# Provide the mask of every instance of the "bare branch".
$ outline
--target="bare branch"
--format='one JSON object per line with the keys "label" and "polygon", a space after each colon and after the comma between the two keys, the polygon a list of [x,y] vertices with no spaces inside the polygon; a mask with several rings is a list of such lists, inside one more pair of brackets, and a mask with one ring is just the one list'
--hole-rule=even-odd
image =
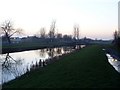
{"label": "bare branch", "polygon": [[4,33],[4,35],[7,39],[8,42],[11,43],[10,38],[12,36],[15,34],[22,34],[22,32],[23,30],[19,28],[20,29],[14,29],[13,26],[12,22],[9,20],[7,21],[6,21],[1,25],[1,29]]}
{"label": "bare branch", "polygon": [[41,28],[40,30],[40,34],[41,38],[45,38],[46,33],[45,28]]}

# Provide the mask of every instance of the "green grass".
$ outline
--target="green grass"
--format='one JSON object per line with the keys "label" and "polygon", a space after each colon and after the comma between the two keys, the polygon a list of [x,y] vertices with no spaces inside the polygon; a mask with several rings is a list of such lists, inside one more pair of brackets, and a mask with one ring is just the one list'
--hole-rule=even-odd
{"label": "green grass", "polygon": [[45,46],[47,44],[39,43],[17,43],[19,44],[8,45],[10,46],[6,45],[8,46],[3,46],[3,48],[23,48],[36,47]]}
{"label": "green grass", "polygon": [[102,47],[100,46],[95,45],[93,46],[89,46],[79,51],[66,56],[60,60],[53,63],[47,66],[42,69],[38,69],[22,76],[21,77],[11,81],[8,83],[3,85],[3,88],[37,88],[35,87],[42,88],[88,88],[98,88],[109,88],[120,87],[120,74],[116,71],[114,69],[108,62],[106,57],[104,51],[102,51]]}
{"label": "green grass", "polygon": [[33,50],[37,49],[50,48],[58,47],[65,46],[70,46],[70,45],[66,43],[56,42],[48,42],[50,43],[44,42],[32,42],[34,43],[30,42],[28,43],[20,43],[8,45],[3,45],[2,48],[2,53],[6,53],[15,52],[20,51],[18,52],[22,51]]}

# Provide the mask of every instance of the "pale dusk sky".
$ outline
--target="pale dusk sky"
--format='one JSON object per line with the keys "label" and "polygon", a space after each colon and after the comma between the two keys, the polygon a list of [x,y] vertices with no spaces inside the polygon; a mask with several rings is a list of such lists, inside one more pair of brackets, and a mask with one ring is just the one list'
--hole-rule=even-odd
{"label": "pale dusk sky", "polygon": [[80,38],[87,37],[95,39],[95,38],[102,39],[112,39],[113,37],[113,32],[118,29],[118,1],[120,0],[0,0],[0,23],[4,22],[6,20],[11,20],[16,28],[21,28],[25,30],[26,35],[31,35],[35,34],[39,31],[41,27],[45,27],[48,34],[52,20],[56,20],[56,27],[59,33],[68,34],[72,34],[73,32],[73,27],[75,24],[79,24],[80,28]]}

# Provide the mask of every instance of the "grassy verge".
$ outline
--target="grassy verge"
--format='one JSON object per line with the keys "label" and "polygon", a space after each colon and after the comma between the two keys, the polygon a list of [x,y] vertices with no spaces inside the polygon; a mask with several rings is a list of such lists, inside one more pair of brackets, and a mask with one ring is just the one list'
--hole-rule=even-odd
{"label": "grassy verge", "polygon": [[120,87],[120,74],[116,71],[115,71],[113,67],[108,63],[107,58],[104,53],[104,52],[100,46],[94,45],[96,46],[89,46],[79,51],[66,56],[60,60],[51,64],[47,66],[42,69],[38,69],[22,76],[21,77],[7,83],[3,85],[3,88],[37,88],[35,87],[42,88],[55,88],[53,87],[60,88],[85,88],[89,87],[89,88],[93,87],[104,88],[110,87],[108,88]]}
{"label": "grassy verge", "polygon": [[41,42],[36,42],[34,43],[31,42],[27,43],[22,43],[7,45],[3,45],[2,47],[2,51],[3,55],[5,53],[17,52],[29,50],[41,49],[46,48],[51,48],[65,46],[75,46],[71,43],[65,43],[55,42],[43,43],[45,42],[39,43]]}

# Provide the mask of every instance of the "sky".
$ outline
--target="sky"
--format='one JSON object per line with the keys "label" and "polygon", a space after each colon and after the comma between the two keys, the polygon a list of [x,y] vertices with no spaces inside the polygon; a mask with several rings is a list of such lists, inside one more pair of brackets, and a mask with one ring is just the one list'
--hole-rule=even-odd
{"label": "sky", "polygon": [[10,20],[12,21],[15,28],[22,28],[24,31],[25,35],[33,35],[37,33],[40,29],[40,28],[45,27],[46,29],[47,34],[48,32],[51,24],[54,19],[56,22],[56,28],[59,33],[68,34],[73,34],[73,27],[75,24],[79,24],[80,32],[80,38],[87,37],[94,39],[96,38],[99,39],[112,39],[113,37],[113,32],[118,29],[118,1],[120,1],[120,0],[0,0],[0,24],[6,20]]}

